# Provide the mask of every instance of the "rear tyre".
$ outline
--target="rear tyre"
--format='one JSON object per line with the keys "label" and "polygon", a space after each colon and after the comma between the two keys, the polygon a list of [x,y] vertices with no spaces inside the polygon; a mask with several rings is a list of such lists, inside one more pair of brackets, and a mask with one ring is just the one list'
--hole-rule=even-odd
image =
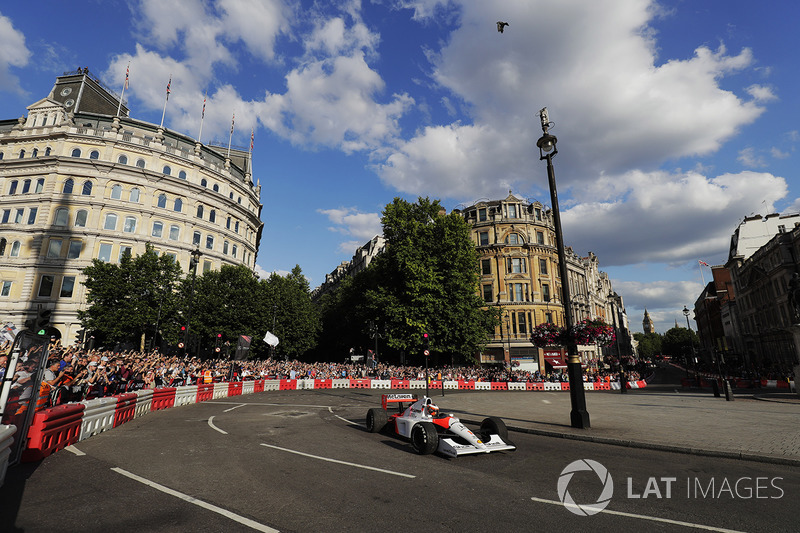
{"label": "rear tyre", "polygon": [[366,418],[366,427],[369,432],[374,433],[380,432],[386,425],[388,421],[388,416],[385,410],[381,408],[372,408],[368,410]]}
{"label": "rear tyre", "polygon": [[433,453],[438,447],[438,434],[434,425],[429,422],[419,422],[413,426],[411,433],[411,443],[417,453],[421,455],[425,455]]}
{"label": "rear tyre", "polygon": [[480,427],[481,433],[487,437],[494,434],[498,435],[503,441],[508,441],[508,430],[503,420],[497,417],[490,417],[483,420]]}

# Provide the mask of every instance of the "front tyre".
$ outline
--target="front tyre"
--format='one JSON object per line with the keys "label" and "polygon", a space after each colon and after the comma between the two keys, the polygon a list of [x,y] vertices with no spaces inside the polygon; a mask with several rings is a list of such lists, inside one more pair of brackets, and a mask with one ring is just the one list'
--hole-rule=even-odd
{"label": "front tyre", "polygon": [[410,436],[412,445],[417,453],[421,455],[426,455],[435,452],[438,447],[439,438],[434,424],[427,422],[419,422],[413,426]]}
{"label": "front tyre", "polygon": [[495,434],[499,436],[506,443],[508,439],[508,430],[503,420],[497,417],[490,417],[483,420],[480,427],[480,430],[482,434],[487,436]]}
{"label": "front tyre", "polygon": [[368,432],[375,433],[380,432],[386,425],[388,421],[388,417],[386,411],[381,408],[372,408],[368,410],[366,418],[366,428]]}

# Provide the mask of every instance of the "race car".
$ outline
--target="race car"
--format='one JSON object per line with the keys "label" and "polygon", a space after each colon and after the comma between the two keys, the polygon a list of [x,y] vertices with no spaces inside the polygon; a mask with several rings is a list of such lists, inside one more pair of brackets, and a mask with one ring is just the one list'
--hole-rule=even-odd
{"label": "race car", "polygon": [[[491,417],[484,419],[477,434],[472,431],[451,414],[443,414],[429,397],[423,396],[421,400],[411,394],[383,394],[380,408],[372,408],[368,410],[366,418],[366,427],[369,432],[375,433],[386,430],[410,440],[413,447],[419,454],[429,454],[437,452],[450,457],[457,457],[462,455],[500,451],[512,451],[517,448],[508,439],[508,431],[501,418]],[[396,404],[397,410],[390,414],[388,410]],[[404,410],[404,404],[410,404]]]}

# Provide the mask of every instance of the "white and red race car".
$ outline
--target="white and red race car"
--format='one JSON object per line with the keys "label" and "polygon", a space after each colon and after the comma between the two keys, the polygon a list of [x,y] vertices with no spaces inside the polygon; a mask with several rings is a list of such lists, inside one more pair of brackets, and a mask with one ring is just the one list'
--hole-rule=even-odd
{"label": "white and red race car", "polygon": [[[368,431],[376,433],[386,429],[410,440],[413,447],[420,454],[430,454],[437,451],[445,456],[456,457],[462,455],[500,451],[512,451],[517,448],[508,440],[508,431],[501,418],[491,417],[484,419],[477,434],[470,430],[454,416],[442,413],[429,397],[424,396],[418,400],[416,396],[411,394],[383,394],[382,399],[382,408],[370,408],[366,417],[366,427]],[[397,404],[397,411],[390,414],[387,410]],[[404,409],[403,404],[412,403]]]}

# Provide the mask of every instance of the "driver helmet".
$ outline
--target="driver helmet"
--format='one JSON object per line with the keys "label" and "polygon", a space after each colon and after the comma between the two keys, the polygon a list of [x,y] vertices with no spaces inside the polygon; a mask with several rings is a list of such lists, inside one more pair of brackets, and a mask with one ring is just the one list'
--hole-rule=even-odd
{"label": "driver helmet", "polygon": [[431,403],[429,404],[428,405],[428,410],[430,415],[435,417],[438,413],[439,409],[435,404]]}

